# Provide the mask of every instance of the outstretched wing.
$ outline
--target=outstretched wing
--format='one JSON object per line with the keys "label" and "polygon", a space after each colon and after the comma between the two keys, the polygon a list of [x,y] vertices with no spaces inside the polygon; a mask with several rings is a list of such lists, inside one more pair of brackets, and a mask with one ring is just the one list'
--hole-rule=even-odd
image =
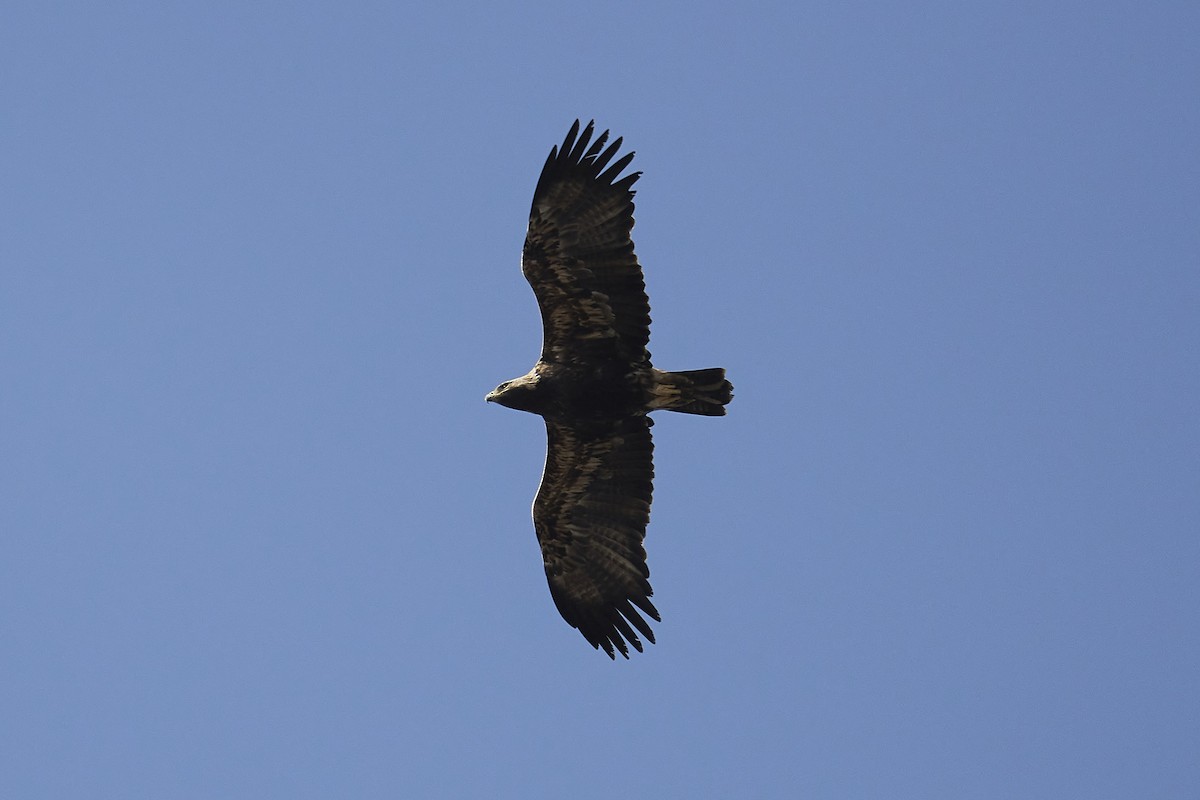
{"label": "outstretched wing", "polygon": [[616,650],[628,658],[627,642],[640,652],[643,648],[634,627],[653,644],[654,634],[639,610],[658,622],[659,614],[649,599],[652,594],[643,541],[649,517],[653,477],[651,419],[642,415],[613,421],[598,427],[579,429],[547,420],[548,449],[545,470],[532,512],[552,596],[560,614],[596,648],[602,648],[614,659]]}
{"label": "outstretched wing", "polygon": [[648,361],[649,309],[642,272],[636,258],[630,232],[633,226],[633,185],[640,175],[638,171],[617,179],[633,158],[632,151],[609,165],[621,146],[621,137],[603,150],[609,134],[607,130],[589,145],[594,127],[590,121],[580,135],[577,119],[560,147],[552,148],[535,190],[522,260],[522,270],[537,297],[545,330],[541,360],[560,362],[617,358],[626,363]]}

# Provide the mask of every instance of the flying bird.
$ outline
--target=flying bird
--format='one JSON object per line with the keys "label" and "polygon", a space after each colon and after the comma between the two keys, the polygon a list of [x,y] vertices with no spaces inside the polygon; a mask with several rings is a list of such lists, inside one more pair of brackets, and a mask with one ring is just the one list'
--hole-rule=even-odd
{"label": "flying bird", "polygon": [[540,359],[526,375],[500,384],[485,400],[543,416],[547,433],[547,457],[532,513],[551,594],[560,614],[596,648],[629,658],[627,643],[642,652],[641,635],[653,644],[655,635],[645,617],[660,621],[652,596],[643,542],[649,518],[653,473],[650,412],[660,409],[711,416],[722,416],[733,395],[723,367],[671,373],[653,368],[648,349],[650,315],[643,276],[632,242],[634,184],[641,172],[622,175],[635,153],[616,158],[623,139],[608,144],[608,130],[592,140],[593,122],[581,130],[577,119],[560,146],[552,148],[536,185],[522,257],[522,272],[536,295],[544,328]]}

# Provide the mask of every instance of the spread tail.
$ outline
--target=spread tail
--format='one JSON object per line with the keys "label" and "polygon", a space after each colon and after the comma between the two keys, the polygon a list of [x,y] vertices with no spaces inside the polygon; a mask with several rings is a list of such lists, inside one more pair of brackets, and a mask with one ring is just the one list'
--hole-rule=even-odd
{"label": "spread tail", "polygon": [[715,416],[725,415],[726,411],[724,407],[732,398],[732,385],[725,377],[725,371],[722,367],[676,372],[654,371],[655,382],[650,409],[665,409],[685,413]]}

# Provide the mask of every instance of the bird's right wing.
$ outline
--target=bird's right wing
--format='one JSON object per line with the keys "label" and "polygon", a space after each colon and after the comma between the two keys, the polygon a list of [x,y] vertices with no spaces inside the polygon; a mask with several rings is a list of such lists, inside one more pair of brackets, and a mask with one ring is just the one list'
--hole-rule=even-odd
{"label": "bird's right wing", "polygon": [[656,621],[661,618],[649,598],[652,594],[643,541],[649,518],[653,477],[651,419],[638,415],[582,430],[547,420],[548,449],[544,474],[533,508],[533,519],[552,596],[560,614],[596,648],[602,648],[614,659],[616,650],[628,658],[627,640],[638,652],[643,648],[634,628],[653,644],[654,634],[638,609]]}

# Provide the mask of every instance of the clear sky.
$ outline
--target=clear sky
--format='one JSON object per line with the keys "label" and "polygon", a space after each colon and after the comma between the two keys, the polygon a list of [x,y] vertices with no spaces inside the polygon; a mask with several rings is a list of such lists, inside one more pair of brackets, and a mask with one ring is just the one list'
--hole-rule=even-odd
{"label": "clear sky", "polygon": [[[397,798],[1179,798],[1200,796],[1200,9],[1196,3],[598,3],[8,3],[0,17],[0,790],[4,798]],[[659,609],[658,644],[617,664],[592,649],[553,609],[528,514],[545,453],[540,420],[483,402],[485,392],[533,365],[541,326],[517,261],[539,167],[576,117],[594,118],[638,152],[637,247],[653,305],[655,363],[669,369],[726,366],[738,392],[726,419],[658,416],[655,506],[646,545]]]}

